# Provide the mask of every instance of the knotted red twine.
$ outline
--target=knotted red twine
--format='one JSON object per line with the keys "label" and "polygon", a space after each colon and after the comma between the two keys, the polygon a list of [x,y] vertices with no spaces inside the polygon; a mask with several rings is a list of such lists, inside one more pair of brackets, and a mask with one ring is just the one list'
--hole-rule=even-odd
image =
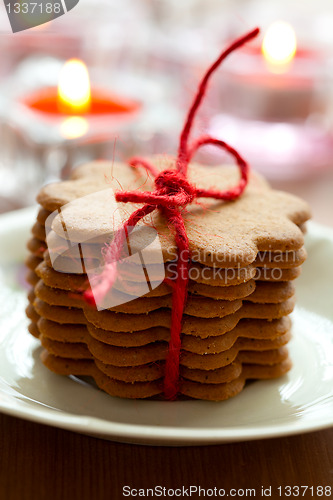
{"label": "knotted red twine", "polygon": [[[85,300],[90,303],[104,297],[115,281],[117,261],[121,254],[123,244],[128,233],[140,220],[156,209],[160,210],[170,225],[174,227],[178,258],[177,263],[177,277],[173,285],[172,298],[171,327],[170,338],[164,376],[164,395],[167,400],[174,400],[177,396],[179,385],[179,374],[181,343],[181,333],[182,319],[187,299],[187,291],[189,278],[190,256],[189,243],[181,210],[197,198],[204,197],[228,201],[234,200],[242,195],[248,181],[249,166],[237,151],[223,141],[209,136],[202,136],[195,140],[189,145],[189,137],[195,116],[206,92],[209,79],[225,58],[231,53],[258,35],[260,29],[256,28],[231,44],[208,69],[201,82],[187,116],[181,135],[175,169],[158,172],[156,168],[143,158],[131,158],[128,163],[133,167],[143,167],[155,177],[155,190],[151,192],[129,191],[120,191],[116,193],[116,200],[120,202],[142,203],[146,204],[134,212],[124,224],[104,253],[105,262],[102,274],[96,277],[94,285],[94,297],[91,290],[87,290],[84,295]],[[217,146],[225,150],[234,157],[239,168],[241,176],[238,185],[233,188],[223,192],[212,189],[201,189],[189,183],[187,179],[188,165],[196,151],[202,146],[208,144]]]}

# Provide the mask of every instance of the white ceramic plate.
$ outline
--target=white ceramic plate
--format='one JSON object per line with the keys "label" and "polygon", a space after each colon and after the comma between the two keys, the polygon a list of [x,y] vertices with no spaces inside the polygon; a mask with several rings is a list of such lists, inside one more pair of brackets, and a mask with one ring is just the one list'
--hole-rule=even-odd
{"label": "white ceramic plate", "polygon": [[333,296],[332,292],[333,276],[332,258],[333,252],[333,231],[310,223],[307,244],[309,256],[298,284],[298,306],[294,314],[294,333],[290,348],[294,366],[289,374],[278,380],[253,382],[238,396],[228,401],[219,403],[196,401],[169,402],[125,400],[110,397],[87,383],[75,379],[55,375],[47,370],[39,360],[40,344],[27,333],[27,321],[24,312],[27,301],[22,279],[25,245],[36,211],[31,209],[0,216],[0,410],[5,413],[43,423],[109,439],[125,442],[162,445],[187,445],[228,442],[289,435],[325,428],[333,425]]}

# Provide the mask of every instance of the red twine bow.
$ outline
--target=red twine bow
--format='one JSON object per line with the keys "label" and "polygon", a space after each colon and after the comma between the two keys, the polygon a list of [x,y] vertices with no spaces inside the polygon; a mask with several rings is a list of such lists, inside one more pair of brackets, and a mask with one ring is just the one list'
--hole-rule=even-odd
{"label": "red twine bow", "polygon": [[[244,159],[230,146],[223,141],[209,136],[201,136],[188,146],[189,136],[196,113],[204,97],[210,77],[228,55],[258,35],[260,29],[256,28],[230,45],[208,69],[201,82],[188,114],[181,134],[175,170],[167,170],[160,172],[146,160],[141,158],[132,158],[128,163],[133,167],[143,167],[155,177],[155,190],[151,192],[129,191],[115,193],[118,202],[145,203],[143,207],[137,210],[130,216],[105,252],[105,268],[94,288],[94,295],[103,297],[112,286],[114,282],[116,273],[116,261],[120,254],[128,229],[133,227],[143,218],[158,208],[175,230],[175,240],[178,252],[177,269],[177,278],[173,285],[170,339],[165,369],[164,384],[164,397],[169,400],[175,399],[179,390],[179,374],[181,343],[181,332],[182,320],[187,298],[187,292],[189,277],[190,255],[189,243],[181,210],[196,199],[201,197],[205,197],[228,201],[234,200],[241,196],[247,184],[249,168]],[[200,147],[208,144],[217,146],[225,150],[234,157],[240,170],[241,177],[237,186],[224,192],[212,189],[200,189],[189,183],[187,176],[188,166],[193,156]],[[89,289],[85,294],[85,299],[89,302],[93,301],[92,293]]]}

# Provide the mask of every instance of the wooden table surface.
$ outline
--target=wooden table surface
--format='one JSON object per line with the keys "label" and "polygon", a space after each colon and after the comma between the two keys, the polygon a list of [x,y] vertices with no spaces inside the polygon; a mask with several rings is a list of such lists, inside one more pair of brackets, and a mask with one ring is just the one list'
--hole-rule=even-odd
{"label": "wooden table surface", "polygon": [[[214,446],[170,448],[120,444],[93,438],[5,416],[0,414],[0,498],[8,500],[71,499],[121,499],[123,486],[134,488],[152,488],[158,485],[174,489],[193,485],[205,488],[224,488],[226,492],[233,488],[256,489],[256,497],[261,498],[261,486],[272,487],[272,498],[279,498],[277,487],[286,485],[333,486],[333,429],[292,437]],[[307,494],[303,498],[320,498],[316,495]]]}
{"label": "wooden table surface", "polygon": [[[288,498],[288,489],[284,489],[280,497],[278,487],[295,486],[331,486],[333,492],[333,429],[285,438],[213,446],[191,447],[150,447],[115,443],[29,422],[0,414],[0,500],[16,500],[117,499],[126,498],[122,493],[124,485],[138,489],[159,486],[173,489],[192,486],[207,488],[225,489],[225,496],[234,494],[233,488],[242,489],[235,498],[248,497],[246,489],[255,489],[256,497],[263,498],[261,487],[272,487],[271,498]],[[333,170],[320,178],[287,185],[280,186],[303,196],[312,204],[315,220],[333,226]],[[308,489],[303,498],[328,498],[321,491]],[[194,493],[191,498],[205,498]],[[294,488],[293,499],[297,492]],[[186,498],[186,489],[182,497]]]}

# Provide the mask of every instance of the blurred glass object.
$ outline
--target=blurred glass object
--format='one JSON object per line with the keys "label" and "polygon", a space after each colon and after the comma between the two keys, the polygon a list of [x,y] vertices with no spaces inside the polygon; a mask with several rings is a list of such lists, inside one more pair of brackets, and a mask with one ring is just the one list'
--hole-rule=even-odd
{"label": "blurred glass object", "polygon": [[137,112],[126,115],[114,114],[95,115],[91,113],[80,116],[68,116],[41,112],[31,105],[29,96],[44,95],[45,90],[56,87],[58,82],[58,77],[64,62],[57,59],[33,57],[21,64],[16,73],[2,85],[0,97],[0,125],[2,129],[0,140],[2,154],[1,173],[7,179],[0,187],[0,196],[7,199],[13,199],[18,206],[31,204],[42,183],[67,177],[71,169],[81,163],[102,158],[124,160],[135,154],[148,154],[158,152],[169,152],[171,146],[168,141],[178,119],[178,112],[170,103],[168,87],[162,79],[151,80],[120,71],[111,80],[96,72],[96,78],[92,75],[92,95],[94,95],[95,81],[108,82],[99,86],[111,95],[140,103]]}
{"label": "blurred glass object", "polygon": [[[210,134],[224,140],[236,148],[245,157],[252,167],[264,173],[271,180],[278,181],[284,180],[289,181],[317,174],[332,165],[333,141],[331,132],[321,125],[310,124],[312,122],[300,123],[270,122],[240,119],[232,115],[222,114],[214,117],[211,123]],[[218,163],[229,161],[226,156],[212,150],[207,153],[211,156],[210,160]]]}
{"label": "blurred glass object", "polygon": [[[229,142],[240,151],[253,167],[262,172],[271,179],[295,179],[317,174],[332,164],[333,140],[330,122],[330,112],[332,73],[330,62],[323,48],[314,48],[309,37],[307,45],[296,39],[291,25],[276,21],[267,30],[262,44],[257,42],[241,49],[225,63],[224,72],[219,81],[219,100],[217,107],[223,111],[212,118],[208,127],[210,133]],[[217,154],[218,159],[223,162],[223,157]],[[286,43],[289,38],[290,46]]]}

